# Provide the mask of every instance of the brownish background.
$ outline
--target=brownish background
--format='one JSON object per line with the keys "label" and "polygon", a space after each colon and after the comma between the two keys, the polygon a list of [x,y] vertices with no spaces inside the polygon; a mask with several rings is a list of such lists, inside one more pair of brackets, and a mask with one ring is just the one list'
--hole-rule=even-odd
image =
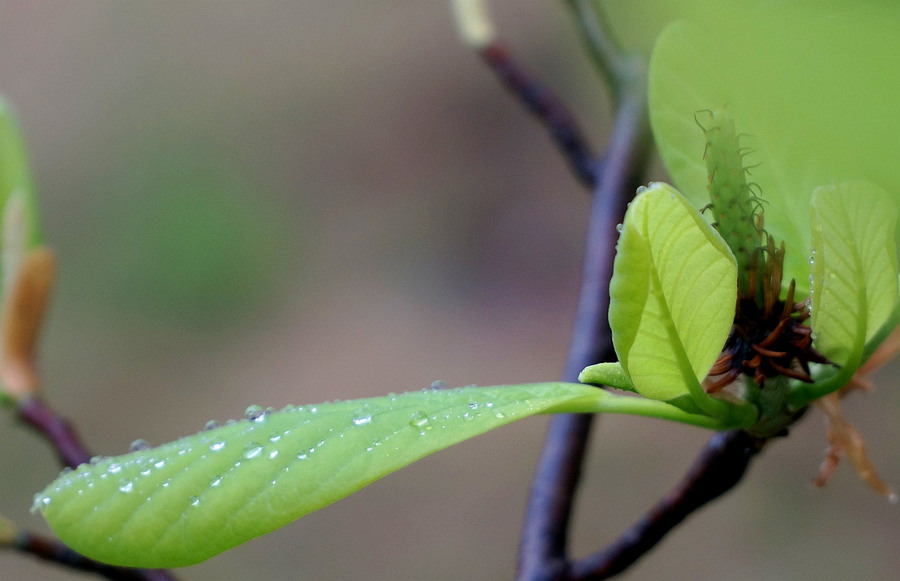
{"label": "brownish background", "polygon": [[[17,106],[29,144],[48,240],[60,254],[61,278],[42,349],[47,398],[74,420],[96,453],[121,454],[136,437],[158,443],[198,430],[208,419],[237,417],[249,403],[279,406],[418,389],[439,378],[453,385],[553,380],[559,376],[574,308],[587,201],[544,135],[457,41],[445,2],[406,1],[205,2],[0,2],[0,90]],[[185,581],[244,579],[511,579],[526,492],[546,422],[534,418],[438,454],[265,538],[179,573]],[[899,569],[900,514],[843,467],[824,491],[810,487],[825,443],[822,418],[813,412],[789,439],[771,447],[737,492],[692,519],[630,573],[630,579],[893,579]],[[636,418],[606,418],[594,441],[574,532],[574,549],[581,555],[612,539],[679,476],[707,435],[700,430]],[[561,2],[497,2],[496,14],[505,35],[533,70],[564,95],[599,146],[608,120],[607,96],[584,59]],[[32,498],[59,470],[46,446],[7,419],[0,421],[0,512],[26,527],[44,531],[43,523],[26,512]],[[847,414],[866,434],[872,455],[887,480],[900,487],[900,395],[887,370],[875,395],[847,401]],[[0,552],[0,578],[13,581],[85,579],[16,554]]]}

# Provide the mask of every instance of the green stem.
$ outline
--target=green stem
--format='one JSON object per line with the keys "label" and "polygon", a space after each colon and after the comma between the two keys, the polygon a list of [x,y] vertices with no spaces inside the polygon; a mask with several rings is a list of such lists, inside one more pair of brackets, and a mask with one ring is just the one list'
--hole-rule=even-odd
{"label": "green stem", "polygon": [[543,413],[614,413],[643,416],[673,421],[695,426],[716,430],[723,430],[736,427],[709,416],[689,413],[677,407],[662,401],[627,395],[618,395],[599,389],[595,396],[574,399],[561,404],[548,410]]}

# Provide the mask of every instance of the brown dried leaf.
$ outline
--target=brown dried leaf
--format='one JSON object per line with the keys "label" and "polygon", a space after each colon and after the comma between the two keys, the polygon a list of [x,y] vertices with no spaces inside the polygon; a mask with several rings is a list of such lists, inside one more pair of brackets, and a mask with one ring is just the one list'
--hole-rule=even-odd
{"label": "brown dried leaf", "polygon": [[15,398],[34,393],[39,384],[36,367],[35,346],[55,275],[55,260],[52,252],[44,246],[29,251],[25,256],[16,277],[4,301],[0,323],[0,381],[8,394]]}

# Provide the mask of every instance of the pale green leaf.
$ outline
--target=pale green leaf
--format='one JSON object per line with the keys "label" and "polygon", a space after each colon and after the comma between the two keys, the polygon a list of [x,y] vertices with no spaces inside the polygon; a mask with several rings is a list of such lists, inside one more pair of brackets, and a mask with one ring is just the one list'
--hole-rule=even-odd
{"label": "pale green leaf", "polygon": [[811,325],[816,334],[815,346],[824,355],[844,367],[860,366],[864,346],[889,319],[897,301],[898,293],[898,268],[895,238],[898,209],[889,195],[879,187],[867,182],[844,182],[833,186],[818,188],[812,194],[810,208],[813,250],[811,307],[812,313]]}
{"label": "pale green leaf", "polygon": [[750,149],[745,161],[759,165],[751,170],[750,179],[759,185],[764,205],[766,231],[786,243],[786,283],[795,278],[800,297],[808,290],[809,196],[815,187],[842,181],[865,180],[884,186],[895,200],[900,193],[900,115],[896,115],[896,97],[900,92],[900,69],[896,65],[896,55],[900,53],[900,3],[884,1],[860,2],[834,1],[741,2],[728,0],[706,4],[704,11],[690,9],[690,21],[675,22],[663,31],[656,44],[649,69],[651,119],[657,143],[676,186],[698,206],[707,203],[703,134],[693,122],[696,111],[725,106],[734,117],[738,131],[745,134],[742,144]]}
{"label": "pale green leaf", "polygon": [[654,184],[638,195],[629,207],[619,240],[610,289],[610,322],[616,351],[637,392],[652,399],[669,400],[690,391],[696,396],[702,391],[699,385],[720,353],[733,321],[737,290],[735,259],[720,236],[676,190],[666,184]]}

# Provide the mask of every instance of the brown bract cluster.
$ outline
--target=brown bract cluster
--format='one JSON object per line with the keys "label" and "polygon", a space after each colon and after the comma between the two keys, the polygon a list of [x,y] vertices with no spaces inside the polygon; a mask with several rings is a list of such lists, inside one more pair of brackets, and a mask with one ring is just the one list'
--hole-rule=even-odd
{"label": "brown bract cluster", "polygon": [[743,375],[749,376],[762,388],[768,378],[783,376],[811,383],[809,363],[831,363],[812,347],[811,329],[804,322],[810,317],[806,302],[795,302],[795,285],[792,279],[784,300],[780,299],[783,272],[784,244],[777,248],[772,238],[765,234],[767,244],[755,253],[748,272],[749,282],[746,289],[739,289],[734,322],[723,351],[710,371],[705,386],[708,393],[716,393]]}

